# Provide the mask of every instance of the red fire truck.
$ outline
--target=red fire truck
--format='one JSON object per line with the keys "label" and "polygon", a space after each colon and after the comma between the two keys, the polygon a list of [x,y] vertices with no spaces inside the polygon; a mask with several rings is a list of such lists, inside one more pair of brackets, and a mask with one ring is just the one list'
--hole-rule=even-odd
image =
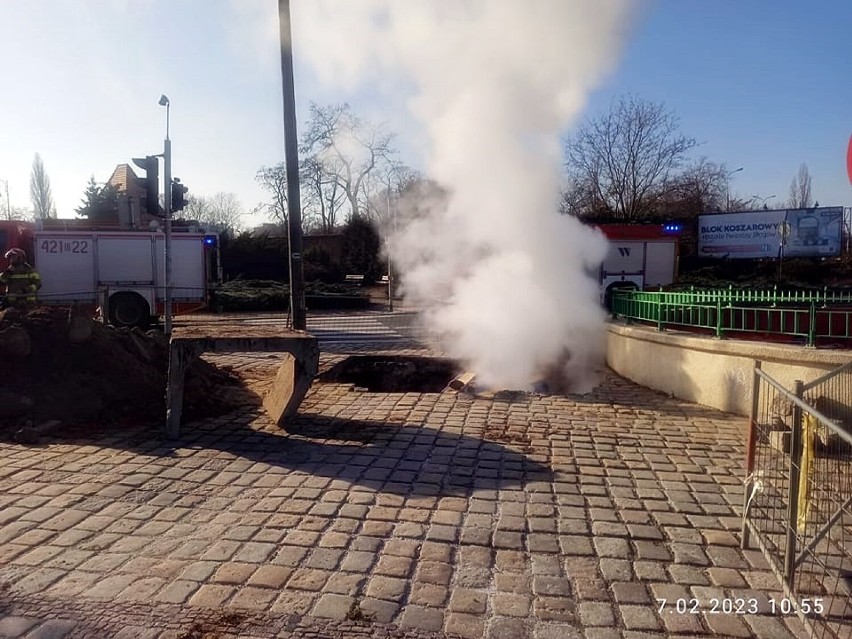
{"label": "red fire truck", "polygon": [[681,227],[677,224],[653,225],[604,224],[598,226],[609,241],[609,250],[601,266],[599,280],[602,301],[608,308],[613,289],[632,289],[639,290],[671,284],[675,280],[677,273]]}
{"label": "red fire truck", "polygon": [[[152,320],[163,313],[165,295],[164,256],[165,237],[162,231],[119,230],[115,227],[97,227],[74,220],[60,220],[38,229],[35,224],[16,221],[0,221],[0,270],[9,266],[3,255],[11,248],[22,248],[41,276],[42,286],[37,294],[41,304],[74,304],[95,309],[99,307],[113,325],[147,327]],[[215,248],[218,238],[190,228],[177,228],[172,235],[172,296],[175,314],[198,310],[206,306]]]}

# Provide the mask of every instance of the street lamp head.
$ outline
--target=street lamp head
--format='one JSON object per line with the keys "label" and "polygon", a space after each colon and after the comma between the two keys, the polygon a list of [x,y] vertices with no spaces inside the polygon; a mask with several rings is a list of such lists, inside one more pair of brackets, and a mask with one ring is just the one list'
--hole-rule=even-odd
{"label": "street lamp head", "polygon": [[162,94],[160,98],[158,104],[161,106],[169,106],[170,102],[169,103],[169,99],[166,95]]}

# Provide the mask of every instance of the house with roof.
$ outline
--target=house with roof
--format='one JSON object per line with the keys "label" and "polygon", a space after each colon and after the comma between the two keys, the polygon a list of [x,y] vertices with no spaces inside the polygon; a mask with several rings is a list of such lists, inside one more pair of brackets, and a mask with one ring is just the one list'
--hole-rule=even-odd
{"label": "house with roof", "polygon": [[118,199],[117,223],[120,228],[139,229],[147,229],[159,226],[161,219],[158,211],[148,212],[147,207],[147,189],[145,180],[136,175],[132,167],[128,164],[118,164],[106,183],[115,189]]}
{"label": "house with roof", "polygon": [[118,164],[105,184],[112,188],[115,196],[98,212],[97,217],[70,219],[62,218],[42,221],[43,228],[61,228],[68,230],[76,228],[114,230],[151,230],[161,227],[163,218],[147,211],[147,188],[145,179],[138,177],[129,164]]}

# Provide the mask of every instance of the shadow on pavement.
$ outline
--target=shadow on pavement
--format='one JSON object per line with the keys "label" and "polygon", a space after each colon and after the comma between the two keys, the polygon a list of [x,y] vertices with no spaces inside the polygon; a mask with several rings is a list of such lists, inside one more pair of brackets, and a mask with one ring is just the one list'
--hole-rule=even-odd
{"label": "shadow on pavement", "polygon": [[[235,418],[207,420],[186,425],[180,438],[171,442],[150,429],[136,428],[118,433],[114,431],[75,437],[72,433],[50,433],[51,443],[69,444],[76,443],[120,449],[157,457],[186,457],[186,450],[218,451],[275,468],[339,480],[381,492],[403,495],[466,496],[475,491],[521,488],[528,481],[547,482],[553,478],[550,468],[527,457],[523,445],[509,446],[454,432],[423,426],[410,426],[388,421],[376,422],[302,413],[290,423],[286,432],[269,425],[261,427],[251,425],[260,411],[248,409]],[[223,465],[217,462],[203,467]],[[210,461],[222,459],[214,455]]]}

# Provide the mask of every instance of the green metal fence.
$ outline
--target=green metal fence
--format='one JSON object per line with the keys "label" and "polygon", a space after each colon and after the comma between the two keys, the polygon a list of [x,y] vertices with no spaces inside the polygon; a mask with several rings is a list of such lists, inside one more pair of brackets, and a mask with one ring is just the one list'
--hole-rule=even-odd
{"label": "green metal fence", "polygon": [[812,346],[824,340],[844,341],[852,339],[852,292],[826,289],[820,290],[754,290],[730,288],[726,289],[650,292],[629,290],[613,291],[611,309],[613,318],[654,323],[660,332],[669,327],[692,327],[710,331],[719,339],[734,333],[746,333],[785,336]]}

